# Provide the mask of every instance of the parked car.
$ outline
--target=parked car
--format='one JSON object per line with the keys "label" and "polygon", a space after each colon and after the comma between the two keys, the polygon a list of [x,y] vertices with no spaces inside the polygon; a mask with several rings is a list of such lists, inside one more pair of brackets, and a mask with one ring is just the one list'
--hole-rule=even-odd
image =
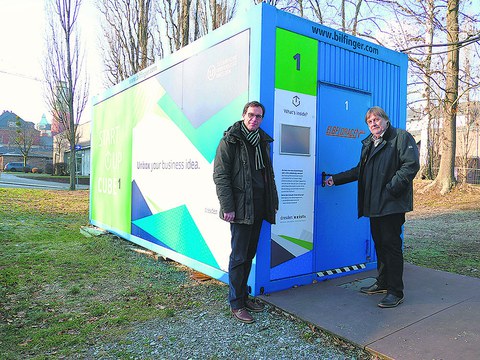
{"label": "parked car", "polygon": [[25,167],[23,163],[24,162],[8,162],[4,167],[4,171],[9,171],[14,172],[18,171],[23,172],[31,172],[32,170],[32,166],[31,166],[28,164],[27,163]]}

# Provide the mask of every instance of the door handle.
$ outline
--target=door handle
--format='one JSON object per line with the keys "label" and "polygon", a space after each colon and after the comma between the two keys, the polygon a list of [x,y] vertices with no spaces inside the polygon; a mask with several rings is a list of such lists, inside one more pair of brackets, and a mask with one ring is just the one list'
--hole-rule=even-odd
{"label": "door handle", "polygon": [[332,176],[332,174],[327,173],[324,171],[322,171],[321,186],[324,187],[325,187],[325,182],[326,178]]}

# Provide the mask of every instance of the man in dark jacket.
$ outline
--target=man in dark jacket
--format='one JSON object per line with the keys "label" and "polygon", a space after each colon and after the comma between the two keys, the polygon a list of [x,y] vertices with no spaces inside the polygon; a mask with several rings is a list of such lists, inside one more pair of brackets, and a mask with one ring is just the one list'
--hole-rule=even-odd
{"label": "man in dark jacket", "polygon": [[387,308],[396,307],[404,300],[402,236],[402,226],[405,221],[405,213],[413,210],[413,180],[419,169],[419,159],[418,150],[414,139],[407,131],[392,127],[385,111],[379,107],[372,107],[367,111],[365,119],[371,133],[362,143],[361,155],[359,164],[350,170],[330,176],[325,182],[329,186],[358,181],[358,216],[369,217],[372,237],[374,241],[377,257],[377,266],[378,274],[376,282],[370,286],[361,288],[361,292],[368,294],[386,293],[385,297],[378,303],[378,307]]}
{"label": "man in dark jacket", "polygon": [[249,312],[259,312],[264,310],[264,305],[249,298],[247,283],[253,259],[256,253],[261,227],[263,220],[275,224],[275,215],[278,208],[278,198],[270,156],[270,143],[274,140],[260,128],[265,112],[265,108],[261,103],[254,101],[246,104],[243,110],[242,120],[235,122],[225,133],[218,146],[215,157],[213,178],[216,185],[216,190],[220,205],[220,218],[230,223],[231,235],[231,252],[229,260],[229,300],[232,312],[235,318],[246,323],[252,323],[254,319]]}

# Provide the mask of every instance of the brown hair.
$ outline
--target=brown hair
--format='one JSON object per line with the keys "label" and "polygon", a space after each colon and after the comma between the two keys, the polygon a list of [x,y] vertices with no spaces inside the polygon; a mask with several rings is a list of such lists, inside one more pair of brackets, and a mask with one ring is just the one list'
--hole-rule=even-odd
{"label": "brown hair", "polygon": [[262,110],[262,117],[266,116],[265,115],[265,108],[260,102],[256,101],[250,101],[252,102],[248,102],[244,107],[243,111],[242,116],[245,115],[249,107],[260,107]]}

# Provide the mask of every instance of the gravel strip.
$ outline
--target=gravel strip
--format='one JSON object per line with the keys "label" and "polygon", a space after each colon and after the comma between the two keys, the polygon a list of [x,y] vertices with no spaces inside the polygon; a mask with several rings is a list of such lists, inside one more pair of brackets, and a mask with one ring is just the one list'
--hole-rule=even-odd
{"label": "gravel strip", "polygon": [[371,359],[368,353],[314,329],[302,322],[294,319],[268,304],[265,312],[252,314],[256,320],[254,324],[243,324],[235,320],[230,313],[228,307],[198,311],[191,309],[175,313],[173,317],[134,325],[130,332],[114,343],[102,343],[89,349],[87,357],[95,359],[255,359]]}

